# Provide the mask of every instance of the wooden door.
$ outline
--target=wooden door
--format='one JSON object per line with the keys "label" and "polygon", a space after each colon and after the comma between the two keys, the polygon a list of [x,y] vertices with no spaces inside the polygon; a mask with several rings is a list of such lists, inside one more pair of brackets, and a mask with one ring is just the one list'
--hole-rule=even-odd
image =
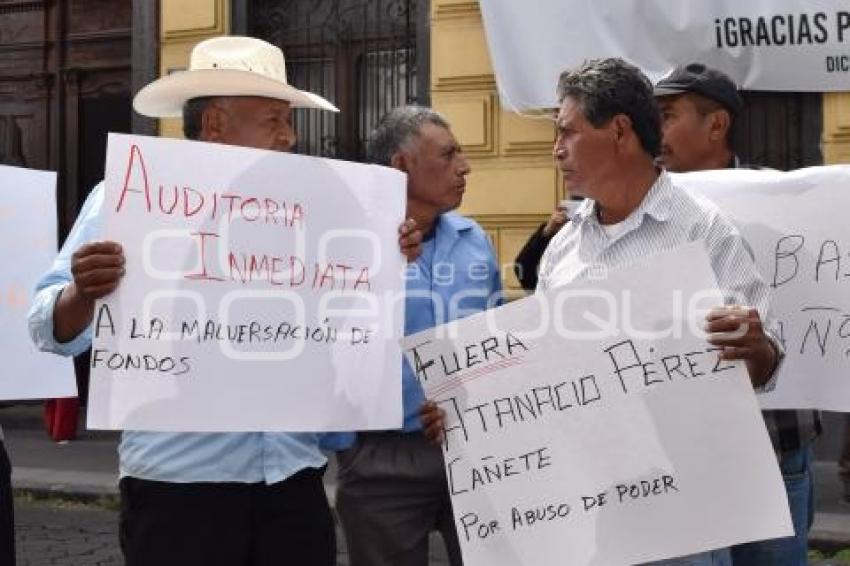
{"label": "wooden door", "polygon": [[822,95],[818,93],[743,92],[745,106],[735,126],[734,144],[742,162],[784,170],[822,164],[823,159],[821,147],[822,129]]}

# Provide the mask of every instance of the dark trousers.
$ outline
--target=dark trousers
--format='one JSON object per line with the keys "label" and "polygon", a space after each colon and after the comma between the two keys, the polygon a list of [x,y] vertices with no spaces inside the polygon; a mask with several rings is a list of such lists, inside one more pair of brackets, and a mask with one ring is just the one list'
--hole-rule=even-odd
{"label": "dark trousers", "polygon": [[11,481],[11,465],[4,444],[0,440],[0,565],[15,565],[15,560],[14,504]]}
{"label": "dark trousers", "polygon": [[336,562],[336,546],[334,525],[322,483],[320,470],[305,469],[284,481],[272,485],[229,483],[176,483],[149,481],[126,477],[120,481],[121,504],[120,543],[128,566],[333,566]]}
{"label": "dark trousers", "polygon": [[353,447],[338,454],[339,472],[336,507],[345,535],[351,566],[427,566],[429,559],[429,533],[437,530],[443,535],[451,566],[462,566],[461,552],[454,520],[441,449],[428,444],[421,433],[388,433],[361,433]]}

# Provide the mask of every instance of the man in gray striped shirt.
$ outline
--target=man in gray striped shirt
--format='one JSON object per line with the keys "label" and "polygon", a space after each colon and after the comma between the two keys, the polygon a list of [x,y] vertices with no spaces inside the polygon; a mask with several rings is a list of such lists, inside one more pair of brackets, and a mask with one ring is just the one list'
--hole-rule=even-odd
{"label": "man in gray striped shirt", "polygon": [[[770,382],[782,354],[780,343],[765,332],[761,321],[767,316],[768,290],[757,271],[750,250],[733,224],[708,202],[677,188],[666,174],[655,166],[661,143],[660,117],[649,80],[636,68],[619,59],[596,60],[561,75],[557,91],[561,105],[557,118],[554,155],[572,193],[587,199],[551,242],[542,260],[537,289],[545,290],[583,279],[604,276],[605,270],[636,262],[642,258],[695,241],[703,241],[719,285],[728,298],[726,305],[710,311],[706,324],[709,342],[718,348],[719,357],[729,360],[744,360],[754,387],[763,388]],[[700,566],[732,564],[728,548],[665,561],[658,564]]]}
{"label": "man in gray striped shirt", "polygon": [[[662,123],[661,163],[667,170],[675,172],[741,167],[730,141],[735,119],[744,105],[733,81],[721,72],[698,63],[691,63],[678,67],[656,84],[654,91],[660,107]],[[731,551],[735,566],[801,566],[807,564],[808,536],[814,513],[813,479],[811,474],[812,444],[820,432],[821,425],[818,411],[773,410],[762,413],[777,456],[784,481],[796,536],[737,545]]]}

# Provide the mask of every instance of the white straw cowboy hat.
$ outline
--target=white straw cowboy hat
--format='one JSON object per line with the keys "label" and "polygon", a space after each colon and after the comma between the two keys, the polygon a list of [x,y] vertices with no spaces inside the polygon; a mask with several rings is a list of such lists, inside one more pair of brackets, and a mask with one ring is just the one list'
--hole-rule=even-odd
{"label": "white straw cowboy hat", "polygon": [[141,89],[134,98],[133,107],[139,114],[158,118],[181,117],[184,103],[193,98],[212,96],[256,96],[289,101],[293,107],[315,108],[337,112],[337,108],[325,99],[315,94],[297,89],[287,83],[284,57],[281,49],[264,41],[250,37],[227,36],[208,39],[197,44],[192,51],[189,69],[159,78]]}

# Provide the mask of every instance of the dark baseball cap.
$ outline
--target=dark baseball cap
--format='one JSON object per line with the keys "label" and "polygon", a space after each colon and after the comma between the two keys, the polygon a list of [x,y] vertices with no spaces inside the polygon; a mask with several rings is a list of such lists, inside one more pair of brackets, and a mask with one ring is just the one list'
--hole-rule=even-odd
{"label": "dark baseball cap", "polygon": [[674,68],[668,75],[658,81],[654,89],[654,95],[658,97],[688,93],[695,93],[710,99],[722,105],[734,115],[742,109],[743,102],[734,82],[724,73],[718,70],[710,68],[700,63],[691,63]]}

